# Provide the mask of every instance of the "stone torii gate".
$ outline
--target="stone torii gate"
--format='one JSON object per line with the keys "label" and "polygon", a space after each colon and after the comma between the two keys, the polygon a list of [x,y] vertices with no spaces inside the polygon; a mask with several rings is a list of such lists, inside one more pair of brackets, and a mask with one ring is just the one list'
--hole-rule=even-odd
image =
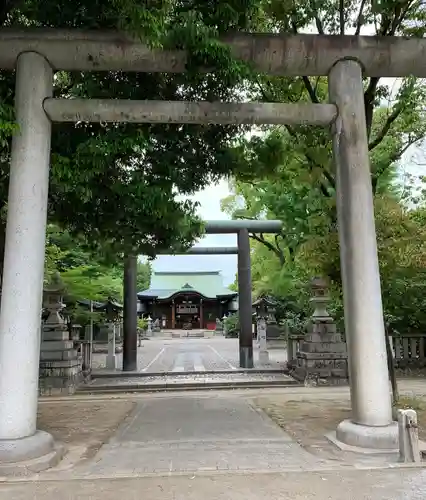
{"label": "stone torii gate", "polygon": [[[238,247],[211,248],[205,247],[193,247],[181,254],[203,255],[238,254],[238,284],[240,333],[239,338],[239,362],[241,368],[253,368],[252,310],[251,283],[251,263],[249,233],[277,233],[281,231],[282,222],[278,220],[219,220],[205,222],[205,234],[237,234],[238,242]],[[137,343],[136,304],[137,300],[136,277],[136,257],[127,258],[124,279],[124,307],[123,371],[132,371],[137,370]]]}
{"label": "stone torii gate", "polygon": [[[238,288],[239,306],[238,310],[240,327],[239,342],[239,357],[240,367],[245,368],[253,368],[253,346],[252,323],[252,298],[251,275],[251,262],[249,233],[279,233],[282,228],[282,222],[277,220],[226,220],[222,221],[208,221],[206,224],[206,234],[215,234],[236,233],[238,244],[237,248],[238,262]],[[221,249],[221,253],[231,253],[233,248]],[[192,248],[192,253],[203,251],[199,248]]]}
{"label": "stone torii gate", "polygon": [[339,424],[336,437],[342,444],[385,450],[395,449],[397,445],[397,428],[392,418],[388,379],[382,305],[364,105],[362,76],[379,77],[426,76],[426,40],[416,38],[256,34],[236,34],[225,39],[235,56],[250,62],[260,72],[283,76],[327,76],[329,83],[329,104],[215,103],[66,99],[52,99],[53,72],[58,70],[75,71],[185,72],[186,55],[182,52],[152,51],[139,41],[117,33],[45,30],[34,29],[17,31],[2,28],[0,32],[0,69],[16,70],[16,119],[20,129],[13,139],[12,148],[0,324],[0,470],[7,473],[8,464],[38,458],[38,469],[50,464],[55,454],[53,440],[48,434],[36,430],[40,336],[40,321],[49,176],[51,122],[86,120],[121,122],[253,124],[307,124],[331,126],[337,178],[337,206],[340,240],[346,335],[348,343],[352,407],[352,418]]}

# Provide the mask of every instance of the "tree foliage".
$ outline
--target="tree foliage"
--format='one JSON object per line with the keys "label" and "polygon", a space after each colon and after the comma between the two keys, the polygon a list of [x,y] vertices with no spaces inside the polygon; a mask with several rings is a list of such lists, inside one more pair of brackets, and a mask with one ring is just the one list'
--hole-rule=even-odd
{"label": "tree foliage", "polygon": [[[93,254],[83,239],[77,239],[68,232],[63,230],[57,226],[50,224],[47,231],[45,278],[47,283],[55,273],[59,272],[62,280],[66,287],[66,301],[73,304],[78,300],[90,300],[104,302],[110,299],[121,302],[123,295],[123,263],[112,263],[107,261],[101,256]],[[151,272],[151,266],[149,262],[145,263],[138,262],[138,273],[137,278],[138,286],[142,289],[149,287]]]}
{"label": "tree foliage", "polygon": [[[319,186],[305,178],[307,174],[299,165],[299,169],[292,169],[291,164],[283,168],[281,174],[269,179],[254,180],[250,183],[234,182],[234,194],[222,201],[223,208],[235,217],[280,219],[283,223],[283,232],[278,235],[252,235],[252,275],[254,295],[269,294],[279,298],[298,303],[301,310],[309,311],[307,282],[315,275],[325,275],[331,279],[334,293],[334,301],[332,309],[338,320],[342,319],[341,283],[338,239],[334,218],[334,200],[322,195]],[[385,312],[387,321],[391,327],[399,331],[423,331],[426,325],[425,307],[426,277],[426,251],[425,198],[418,195],[419,188],[415,186],[415,198],[417,203],[413,204],[410,188],[398,189],[398,184],[395,180],[388,185],[389,189],[375,195],[376,227]],[[404,196],[398,196],[398,192],[404,192]]]}
{"label": "tree foliage", "polygon": [[[195,203],[176,197],[177,193],[190,194],[238,167],[229,149],[243,130],[236,126],[158,125],[152,124],[94,124],[55,124],[52,139],[52,161],[49,211],[51,220],[67,228],[74,234],[83,234],[94,246],[107,244],[115,253],[138,252],[152,256],[160,250],[186,247],[203,230],[195,214]],[[183,75],[112,72],[60,72],[55,79],[54,96],[98,98],[189,100],[239,100],[238,90],[247,75],[248,67],[232,58],[229,49],[217,41],[217,37],[225,32],[249,29],[255,24],[259,13],[259,2],[252,0],[240,0],[209,2],[198,0],[183,3],[173,0],[155,2],[139,0],[77,0],[71,3],[67,0],[23,0],[19,2],[3,2],[0,19],[3,26],[27,26],[98,29],[121,29],[141,38],[152,47],[179,48],[187,50],[189,54],[187,72]],[[5,205],[7,187],[10,133],[13,123],[10,112],[13,101],[13,75],[0,72],[0,154],[1,164],[0,191]],[[199,71],[200,65],[212,68],[213,72],[206,74]]]}
{"label": "tree foliage", "polygon": [[[334,311],[340,319],[342,312],[339,257],[335,200],[335,181],[330,132],[320,127],[289,127],[265,128],[261,136],[250,139],[240,146],[246,162],[253,167],[254,176],[247,168],[244,176],[238,175],[232,184],[233,194],[223,201],[223,208],[235,218],[277,218],[283,221],[283,232],[276,236],[252,234],[253,268],[254,293],[272,293],[279,297],[296,295],[307,311],[307,295],[304,283],[315,273],[325,274],[333,280],[335,296]],[[409,154],[413,147],[422,147],[426,131],[424,109],[426,87],[423,80],[409,76],[393,81],[376,78],[364,78],[364,101],[375,204],[380,262],[387,320],[395,329],[424,329],[424,266],[425,246],[422,203],[425,199],[420,179],[410,179],[404,186],[401,180],[401,165],[410,160]],[[270,30],[283,33],[316,32],[320,34],[343,34],[391,36],[397,35],[424,36],[425,26],[423,5],[409,0],[376,2],[360,1],[318,3],[305,0],[289,2],[271,0],[263,2]],[[253,96],[261,100],[276,102],[328,102],[327,80],[323,78],[271,78],[260,75],[253,83],[251,90]]]}

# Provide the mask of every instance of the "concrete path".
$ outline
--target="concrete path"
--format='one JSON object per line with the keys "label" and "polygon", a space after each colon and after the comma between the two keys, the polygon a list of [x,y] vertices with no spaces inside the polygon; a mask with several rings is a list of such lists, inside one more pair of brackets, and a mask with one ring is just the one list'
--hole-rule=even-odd
{"label": "concrete path", "polygon": [[[237,370],[239,366],[239,354],[238,339],[227,339],[221,337],[209,337],[198,339],[185,338],[169,339],[152,339],[143,341],[142,346],[138,348],[138,371],[145,374],[167,372],[181,373],[188,372],[221,371]],[[263,369],[278,369],[282,368],[287,359],[286,349],[270,349],[270,362],[266,364],[259,362],[258,351],[255,347],[254,354],[255,367]],[[94,354],[94,368],[101,368],[106,366],[106,354]],[[122,354],[116,354],[116,367],[121,370],[122,362]]]}
{"label": "concrete path", "polygon": [[124,422],[110,441],[101,448],[92,462],[75,468],[72,474],[84,477],[88,475],[109,477],[119,475],[128,475],[178,473],[194,473],[202,471],[256,471],[316,469],[325,465],[325,461],[309,453],[292,440],[286,433],[261,412],[253,408],[247,400],[230,397],[226,398],[169,398],[167,399],[149,399],[139,402],[134,410]]}
{"label": "concrete path", "polygon": [[354,471],[340,471],[317,473],[298,472],[278,474],[232,474],[208,476],[187,476],[155,477],[95,480],[91,479],[69,481],[22,483],[0,485],[0,500],[117,500],[117,498],[128,500],[275,500],[424,500],[426,488],[426,472],[422,470],[406,470]]}
{"label": "concrete path", "polygon": [[[258,391],[184,393],[174,396],[163,394],[113,397],[116,402],[127,397],[136,403],[135,408],[123,422],[110,440],[90,459],[81,461],[82,454],[73,463],[69,456],[57,469],[39,475],[32,480],[0,481],[0,500],[39,500],[122,499],[185,500],[275,500],[424,500],[426,488],[426,471],[422,468],[398,468],[395,460],[392,468],[387,468],[382,459],[361,459],[355,465],[324,459],[305,450],[286,433],[252,405],[252,397],[277,392],[288,395],[288,399],[345,399],[349,396],[346,388],[329,388],[307,389],[295,387],[287,389]],[[413,380],[400,383],[401,392],[426,394],[426,381]],[[63,398],[67,401],[88,401],[87,397]],[[106,401],[108,397],[103,396],[92,401]]]}

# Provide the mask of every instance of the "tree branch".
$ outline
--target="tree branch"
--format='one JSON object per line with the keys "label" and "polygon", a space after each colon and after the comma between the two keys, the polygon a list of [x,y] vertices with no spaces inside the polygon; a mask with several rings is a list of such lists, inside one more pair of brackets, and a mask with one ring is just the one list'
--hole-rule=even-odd
{"label": "tree branch", "polygon": [[303,76],[302,79],[304,83],[306,90],[307,90],[312,102],[317,104],[320,103],[320,102],[316,94],[316,91],[312,85],[311,81],[310,81],[309,77]]}
{"label": "tree branch", "polygon": [[[320,103],[316,94],[316,88],[315,90],[309,78],[303,75],[302,80],[309,95],[313,103]],[[320,34],[324,34],[324,32],[321,21],[317,15],[315,15],[315,19],[317,24],[317,29]],[[298,32],[296,23],[292,20],[291,24],[294,33],[297,34]],[[313,10],[315,10],[315,6],[313,1],[311,1],[311,6]]]}
{"label": "tree branch", "polygon": [[277,100],[270,95],[267,94],[263,86],[259,80],[258,78],[256,81],[256,83],[257,85],[261,94],[262,94],[263,99],[268,102],[277,102]]}
{"label": "tree branch", "polygon": [[[329,182],[331,186],[335,189],[335,181],[331,174],[321,165],[318,164],[315,160],[307,151],[303,153],[307,160],[311,171],[312,171],[314,167],[320,167],[324,175]],[[320,181],[320,189],[323,195],[327,197],[331,196],[326,186]],[[290,125],[286,125],[287,130],[292,137],[297,139],[297,134],[294,129]]]}
{"label": "tree branch", "polygon": [[339,0],[339,18],[340,30],[340,34],[343,35],[345,34],[345,21],[344,4],[344,0]]}
{"label": "tree branch", "polygon": [[392,112],[388,117],[381,131],[372,142],[370,142],[368,147],[370,151],[376,147],[382,142],[386,135],[389,131],[392,125],[401,113],[403,110],[403,106],[396,106]]}
{"label": "tree branch", "polygon": [[[327,170],[324,168],[322,168],[322,172],[325,177],[330,184],[333,189],[335,189],[335,180],[331,173]],[[328,197],[331,195],[327,194]]]}
{"label": "tree branch", "polygon": [[370,78],[370,81],[364,95],[364,102],[366,119],[367,137],[370,137],[372,125],[374,109],[374,103],[375,95],[379,81],[379,77]]}
{"label": "tree branch", "polygon": [[[283,236],[279,234],[275,234],[274,237],[274,239],[276,247],[280,252],[283,257],[284,257],[284,254],[282,250],[278,239],[280,235],[281,236]],[[285,261],[285,259],[283,259],[282,263],[280,264],[284,265]],[[290,246],[289,249],[290,251]]]}
{"label": "tree branch", "polygon": [[395,12],[395,16],[391,24],[390,30],[389,33],[390,36],[394,36],[396,32],[401,25],[407,14],[414,2],[411,0],[409,0],[406,5],[404,9],[399,5],[396,6]]}
{"label": "tree branch", "polygon": [[256,241],[257,241],[262,244],[271,251],[277,256],[280,262],[281,266],[284,266],[285,262],[285,257],[280,247],[275,247],[275,246],[264,238],[263,234],[257,235],[253,233],[249,236]]}
{"label": "tree branch", "polygon": [[376,194],[378,182],[380,178],[391,165],[402,157],[403,154],[414,144],[419,141],[423,139],[423,137],[419,137],[412,141],[408,141],[403,148],[392,156],[389,160],[385,167],[375,172],[372,181],[373,194]]}
{"label": "tree branch", "polygon": [[313,12],[316,26],[318,33],[322,35],[324,34],[324,30],[322,21],[319,16],[318,13],[318,11],[315,0],[310,0],[310,5]]}
{"label": "tree branch", "polygon": [[366,0],[362,0],[360,6],[356,22],[356,25],[355,36],[359,36],[363,23],[363,11],[365,6]]}

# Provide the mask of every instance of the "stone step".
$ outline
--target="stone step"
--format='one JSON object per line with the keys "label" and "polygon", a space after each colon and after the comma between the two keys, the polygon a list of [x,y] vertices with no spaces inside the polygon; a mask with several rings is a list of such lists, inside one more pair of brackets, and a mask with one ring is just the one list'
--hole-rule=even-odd
{"label": "stone step", "polygon": [[127,378],[131,377],[142,378],[163,377],[172,376],[175,378],[182,377],[180,378],[197,375],[203,376],[216,375],[220,376],[225,375],[235,375],[242,374],[263,375],[267,376],[273,374],[284,375],[288,375],[288,371],[283,369],[269,368],[258,368],[246,369],[242,368],[218,370],[191,371],[187,372],[175,372],[171,371],[157,372],[141,372],[137,371],[131,372],[125,372],[117,370],[110,370],[103,368],[99,369],[94,369],[92,372],[92,378],[95,379],[107,378],[111,379],[118,378]]}
{"label": "stone step", "polygon": [[280,379],[270,380],[250,380],[226,381],[222,380],[212,381],[159,381],[151,383],[139,383],[135,382],[129,383],[115,383],[112,381],[105,381],[105,383],[95,383],[79,386],[78,393],[116,393],[139,392],[168,392],[185,391],[208,390],[228,390],[241,389],[279,387],[284,387],[303,386],[292,377],[284,377]]}

